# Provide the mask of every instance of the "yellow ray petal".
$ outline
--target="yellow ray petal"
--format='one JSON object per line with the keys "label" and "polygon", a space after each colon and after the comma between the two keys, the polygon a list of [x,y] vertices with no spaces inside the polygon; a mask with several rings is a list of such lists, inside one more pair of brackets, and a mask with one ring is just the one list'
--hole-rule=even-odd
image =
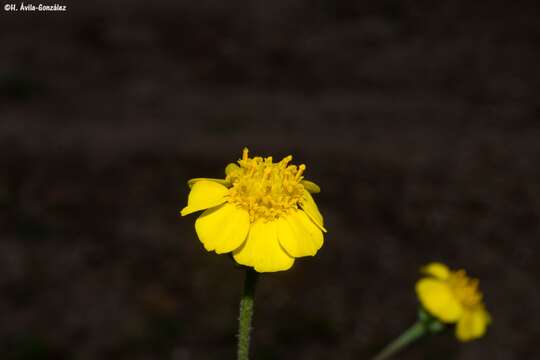
{"label": "yellow ray petal", "polygon": [[268,222],[258,221],[251,225],[247,239],[242,246],[233,252],[234,259],[240,264],[254,267],[257,272],[273,272],[287,270],[294,264],[294,258],[288,255],[279,243],[277,233],[277,221]]}
{"label": "yellow ray petal", "polygon": [[426,310],[443,322],[452,323],[457,321],[462,316],[463,310],[461,305],[452,292],[449,286],[445,282],[432,278],[423,278],[416,283],[416,291],[420,301]]}
{"label": "yellow ray petal", "polygon": [[195,223],[195,228],[198,236],[207,251],[215,250],[219,254],[233,251],[239,247],[245,240],[248,233],[250,224],[249,215],[247,211],[227,203],[220,206],[204,211]]}
{"label": "yellow ray petal", "polygon": [[319,250],[323,243],[323,235],[321,231],[308,217],[304,211],[300,210],[296,210],[290,214],[277,220],[278,238],[280,243],[287,252],[294,257],[313,256]]}
{"label": "yellow ray petal", "polygon": [[229,182],[223,179],[207,178],[195,178],[188,180],[188,185],[191,189],[195,183],[202,181],[210,181],[215,182],[222,185],[226,187],[230,187],[231,185]]}
{"label": "yellow ray petal", "polygon": [[458,339],[463,342],[475,339],[483,336],[490,321],[489,314],[481,307],[472,311],[468,311],[464,313],[462,317],[457,324],[455,331]]}
{"label": "yellow ray petal", "polygon": [[320,187],[315,183],[308,180],[302,180],[300,183],[304,186],[306,190],[311,193],[320,193]]}
{"label": "yellow ray petal", "polygon": [[221,204],[226,201],[225,195],[227,194],[228,190],[226,187],[216,182],[205,180],[201,180],[196,182],[195,182],[188,196],[188,205],[182,209],[181,214],[183,216],[198,211],[207,209]]}
{"label": "yellow ray petal", "polygon": [[310,193],[306,190],[304,190],[303,198],[301,204],[302,208],[313,222],[324,232],[326,232],[323,222],[323,217],[319,211],[317,206]]}
{"label": "yellow ray petal", "polygon": [[423,274],[430,275],[438,279],[444,280],[448,278],[450,274],[450,271],[448,267],[444,264],[437,262],[432,262],[421,268],[421,271]]}

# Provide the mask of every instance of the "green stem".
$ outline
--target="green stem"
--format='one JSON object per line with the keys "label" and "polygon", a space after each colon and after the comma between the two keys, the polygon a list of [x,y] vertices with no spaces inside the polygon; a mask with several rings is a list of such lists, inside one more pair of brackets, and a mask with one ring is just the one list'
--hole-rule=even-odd
{"label": "green stem", "polygon": [[239,320],[238,346],[237,357],[238,360],[249,360],[249,355],[250,337],[252,317],[253,317],[254,297],[255,289],[258,276],[258,273],[251,268],[247,268],[246,273],[244,287],[244,292],[240,301]]}
{"label": "green stem", "polygon": [[424,323],[420,321],[418,321],[409,328],[397,338],[383,349],[373,360],[383,360],[389,358],[403,348],[416,340],[422,336],[428,331]]}

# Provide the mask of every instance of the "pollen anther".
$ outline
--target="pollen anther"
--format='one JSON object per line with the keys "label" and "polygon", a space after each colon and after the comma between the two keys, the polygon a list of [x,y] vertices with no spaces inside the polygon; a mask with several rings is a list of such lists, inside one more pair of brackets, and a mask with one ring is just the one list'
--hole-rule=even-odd
{"label": "pollen anther", "polygon": [[273,163],[272,157],[263,158],[259,157],[249,158],[249,150],[244,147],[242,159],[238,161],[239,167],[228,174],[226,180],[232,184],[228,194],[229,202],[247,210],[250,215],[251,222],[261,219],[266,222],[276,219],[290,211],[296,209],[303,196],[304,186],[299,182],[303,179],[302,175],[306,168],[303,164],[299,166],[288,165],[292,159],[290,155],[284,158],[278,163]]}

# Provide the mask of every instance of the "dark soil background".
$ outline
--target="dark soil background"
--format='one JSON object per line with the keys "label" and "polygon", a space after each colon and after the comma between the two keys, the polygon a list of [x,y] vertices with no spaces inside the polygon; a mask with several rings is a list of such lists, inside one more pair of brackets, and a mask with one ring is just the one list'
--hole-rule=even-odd
{"label": "dark soil background", "polygon": [[100,0],[68,3],[67,13],[0,12],[0,356],[1,360],[234,359],[237,304],[244,276],[227,257],[206,253],[195,236],[194,217],[178,217],[189,193],[185,182],[191,177],[220,177],[226,164],[239,158],[244,145],[255,154],[281,156],[292,154],[308,166],[307,176],[323,188],[317,199],[328,229],[325,245],[316,257],[298,260],[291,271],[262,276],[257,296],[253,355],[254,359],[366,359],[415,320],[417,303],[413,289],[420,265],[438,259],[480,278],[485,300],[494,320],[485,338],[461,346],[449,332],[422,341],[399,355],[399,359],[537,359],[540,334],[540,267],[538,261],[540,233],[540,96],[539,16],[533,1],[385,1],[372,2],[307,0],[158,2]]}

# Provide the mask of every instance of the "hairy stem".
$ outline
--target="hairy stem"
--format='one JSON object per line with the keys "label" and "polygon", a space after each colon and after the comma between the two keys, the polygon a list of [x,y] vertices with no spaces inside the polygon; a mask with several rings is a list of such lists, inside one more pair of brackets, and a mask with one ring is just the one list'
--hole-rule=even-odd
{"label": "hairy stem", "polygon": [[237,359],[240,360],[248,360],[249,358],[250,336],[254,305],[254,296],[258,273],[251,268],[247,268],[246,273],[244,287],[244,292],[240,301],[239,320],[238,346]]}

